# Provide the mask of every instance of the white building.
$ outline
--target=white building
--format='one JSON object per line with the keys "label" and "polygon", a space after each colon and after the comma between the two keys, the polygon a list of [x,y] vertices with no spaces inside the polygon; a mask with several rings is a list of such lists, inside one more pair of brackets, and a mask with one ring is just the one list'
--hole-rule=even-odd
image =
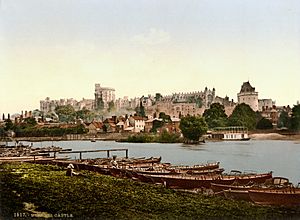
{"label": "white building", "polygon": [[145,119],[143,117],[137,116],[133,116],[129,118],[129,122],[130,124],[133,128],[133,132],[139,133],[140,132],[145,130]]}

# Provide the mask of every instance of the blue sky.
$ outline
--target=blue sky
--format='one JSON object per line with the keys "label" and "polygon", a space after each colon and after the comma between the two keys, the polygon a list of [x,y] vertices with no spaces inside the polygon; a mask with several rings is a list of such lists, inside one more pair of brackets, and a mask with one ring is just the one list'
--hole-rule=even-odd
{"label": "blue sky", "polygon": [[127,96],[132,97],[153,94],[160,92],[164,95],[180,92],[200,91],[207,87],[216,89],[216,94],[222,97],[227,95],[235,100],[243,82],[249,80],[259,93],[259,98],[272,98],[279,105],[294,105],[300,98],[300,1],[296,0],[194,0],[156,0],[118,0],[1,0],[0,17],[0,75],[1,79],[0,100],[0,112],[12,113],[39,108],[39,101],[48,96],[53,99],[66,98],[93,98],[95,83],[115,88],[117,97]]}

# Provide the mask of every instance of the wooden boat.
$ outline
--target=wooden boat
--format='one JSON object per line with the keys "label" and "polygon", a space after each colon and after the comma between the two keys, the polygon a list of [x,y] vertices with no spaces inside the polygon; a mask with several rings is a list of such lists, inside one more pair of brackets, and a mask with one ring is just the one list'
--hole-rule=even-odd
{"label": "wooden boat", "polygon": [[211,183],[211,188],[214,192],[215,193],[220,192],[226,190],[235,190],[246,191],[252,189],[263,189],[270,188],[284,188],[290,185],[289,180],[289,179],[282,177],[274,177],[271,179],[269,179],[264,182],[265,183],[259,184],[252,182],[246,185],[239,184],[236,182],[235,182],[231,185],[225,185],[221,184]]}
{"label": "wooden boat", "polygon": [[254,184],[248,185],[234,185],[236,184],[228,185],[213,183],[211,183],[211,189],[212,189],[214,193],[216,193],[227,190],[246,191],[247,191],[254,188],[255,186]]}
{"label": "wooden boat", "polygon": [[231,184],[235,181],[235,177],[229,177],[218,175],[198,175],[200,176],[192,175],[148,175],[144,174],[148,177],[152,178],[153,182],[156,183],[164,183],[164,185],[168,188],[181,189],[185,189],[206,188],[210,188],[210,184],[213,183],[227,184]]}
{"label": "wooden boat", "polygon": [[254,203],[262,205],[266,205],[285,206],[300,206],[300,188],[296,188],[291,187],[284,189],[276,189],[256,190],[248,190],[250,198]]}
{"label": "wooden boat", "polygon": [[190,170],[186,171],[187,174],[194,175],[206,175],[213,174],[211,175],[216,174],[221,174],[225,171],[224,170],[223,168],[217,168],[217,169],[201,170]]}
{"label": "wooden boat", "polygon": [[229,190],[224,190],[223,192],[226,198],[228,199],[241,200],[246,201],[250,201],[248,202],[253,201],[250,198],[248,191],[249,190],[237,190],[227,189]]}
{"label": "wooden boat", "polygon": [[178,170],[187,170],[185,171],[192,170],[198,171],[203,170],[207,170],[218,169],[219,167],[219,162],[215,162],[211,163],[203,164],[191,166],[171,166],[166,169],[173,170],[171,169]]}
{"label": "wooden boat", "polygon": [[242,185],[246,185],[250,183],[254,183],[259,184],[263,183],[267,180],[272,179],[272,172],[267,172],[269,173],[255,174],[250,174],[232,175],[227,175],[230,176],[234,176],[236,180],[234,181],[238,184]]}

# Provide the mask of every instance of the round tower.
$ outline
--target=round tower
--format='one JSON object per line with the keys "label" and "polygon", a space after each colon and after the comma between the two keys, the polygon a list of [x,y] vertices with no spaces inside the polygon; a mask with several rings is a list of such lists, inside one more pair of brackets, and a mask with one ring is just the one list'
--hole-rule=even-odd
{"label": "round tower", "polygon": [[258,111],[258,92],[255,92],[255,87],[252,87],[249,82],[244,82],[239,93],[237,95],[239,104],[244,103],[250,106],[255,112]]}

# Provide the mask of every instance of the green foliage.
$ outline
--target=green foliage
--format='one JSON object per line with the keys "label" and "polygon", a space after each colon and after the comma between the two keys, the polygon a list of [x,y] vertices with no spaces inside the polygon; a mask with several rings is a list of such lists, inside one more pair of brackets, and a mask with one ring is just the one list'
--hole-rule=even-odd
{"label": "green foliage", "polygon": [[132,135],[128,137],[125,141],[125,142],[140,143],[146,143],[155,142],[155,136],[153,135],[145,134],[141,133],[141,134]]}
{"label": "green foliage", "polygon": [[59,117],[59,121],[64,122],[73,122],[75,119],[76,113],[73,107],[74,106],[68,105],[64,105],[66,106],[58,106],[55,108],[55,112],[58,116]]}
{"label": "green foliage", "polygon": [[49,136],[50,137],[57,136],[61,136],[69,134],[83,134],[88,132],[88,128],[87,130],[83,125],[79,125],[75,127],[64,128],[56,127],[52,127],[50,128],[46,127],[38,128],[34,127],[30,127],[26,126],[27,127],[22,127],[22,125],[18,125],[15,129],[16,137],[45,137]]}
{"label": "green foliage", "polygon": [[278,117],[278,122],[277,126],[280,128],[286,127],[284,128],[290,128],[291,126],[291,120],[287,112],[286,111],[282,111],[284,112],[281,112],[279,118]]}
{"label": "green foliage", "polygon": [[179,128],[180,128],[184,137],[185,138],[189,141],[196,142],[198,142],[200,137],[207,132],[207,125],[204,119],[204,118],[197,116],[186,116],[181,119]]}
{"label": "green foliage", "polygon": [[232,114],[229,118],[228,126],[242,126],[246,127],[250,130],[254,129],[256,126],[256,121],[257,121],[256,117],[257,117],[255,112],[254,112],[250,106],[244,103],[241,103],[236,106]]}
{"label": "green foliage", "polygon": [[6,119],[5,121],[5,125],[4,130],[6,131],[13,130],[14,126],[14,125],[10,119]]}
{"label": "green foliage", "polygon": [[141,100],[140,103],[139,107],[136,107],[135,109],[137,116],[146,117],[144,105],[143,107],[142,102]]}
{"label": "green foliage", "polygon": [[0,137],[4,137],[5,136],[5,132],[4,127],[0,127]]}
{"label": "green foliage", "polygon": [[295,105],[292,109],[291,125],[291,129],[295,131],[299,131],[300,129],[300,105]]}
{"label": "green foliage", "polygon": [[169,133],[168,131],[164,130],[158,135],[149,134],[141,133],[129,136],[124,142],[141,143],[181,143],[182,141],[179,134]]}
{"label": "green foliage", "polygon": [[256,128],[259,129],[272,129],[273,127],[272,122],[269,120],[263,117],[257,124]]}
{"label": "green foliage", "polygon": [[155,120],[154,119],[152,127],[151,132],[155,133],[158,131],[156,130],[164,126],[164,122],[163,121]]}
{"label": "green foliage", "polygon": [[89,110],[84,108],[85,109],[80,110],[76,112],[76,118],[78,119],[82,119],[84,121],[92,121],[92,120],[94,117],[95,116],[94,113]]}
{"label": "green foliage", "polygon": [[66,176],[64,169],[56,166],[29,164],[24,163],[4,164],[0,164],[0,189],[1,219],[12,219],[13,213],[30,213],[24,208],[24,203],[33,203],[36,208],[35,212],[45,212],[53,215],[59,213],[65,213],[72,214],[74,219],[189,219],[283,219],[292,213],[296,218],[300,213],[299,209],[287,209],[258,206],[245,202],[239,202],[219,197],[213,197],[200,194],[194,194],[179,192],[159,186],[141,183],[125,179],[118,179],[113,177],[101,175],[97,175],[91,172],[84,171],[80,171],[85,176],[70,177]]}
{"label": "green foliage", "polygon": [[159,114],[159,118],[161,118],[165,124],[166,123],[171,122],[171,119],[170,115],[166,115],[164,112],[160,112]]}
{"label": "green foliage", "polygon": [[163,130],[161,134],[158,137],[156,142],[163,143],[175,143],[182,142],[181,137],[180,139],[180,134],[174,133],[170,133],[166,130]]}
{"label": "green foliage", "polygon": [[206,123],[207,123],[209,128],[219,127],[223,127],[227,126],[227,115],[226,115],[224,106],[218,103],[213,103],[210,107],[210,108],[205,110],[203,116],[205,119]]}
{"label": "green foliage", "polygon": [[26,118],[24,119],[24,123],[28,126],[33,127],[37,125],[37,123],[35,119],[30,117],[31,118]]}
{"label": "green foliage", "polygon": [[104,102],[102,98],[103,97],[100,97],[96,99],[96,110],[99,111],[103,110],[104,108]]}
{"label": "green foliage", "polygon": [[115,106],[113,101],[112,101],[108,103],[108,112],[114,111],[115,110]]}
{"label": "green foliage", "polygon": [[155,96],[155,101],[160,101],[162,97],[163,96],[159,93],[156,93]]}

